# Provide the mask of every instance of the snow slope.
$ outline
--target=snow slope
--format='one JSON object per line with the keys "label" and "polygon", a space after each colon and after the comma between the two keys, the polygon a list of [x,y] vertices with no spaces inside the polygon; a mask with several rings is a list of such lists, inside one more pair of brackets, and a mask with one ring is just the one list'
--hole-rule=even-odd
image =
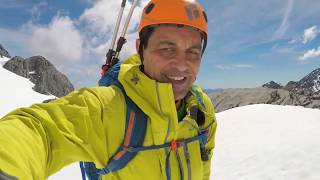
{"label": "snow slope", "polygon": [[32,90],[32,88],[34,85],[32,82],[25,78],[17,75],[7,70],[2,67],[4,63],[9,59],[5,57],[4,58],[0,58],[0,80],[1,84],[0,93],[0,117],[1,117],[10,111],[11,111],[19,107],[22,107],[29,106],[34,103],[39,102],[41,102],[47,99],[51,99],[55,97],[53,96],[49,96],[38,93]]}
{"label": "snow slope", "polygon": [[214,172],[211,179],[218,180],[320,180],[320,110],[289,106],[265,105],[251,105],[225,111],[217,114],[218,123],[218,129],[216,137],[216,147],[212,170]]}
{"label": "snow slope", "polygon": [[[269,105],[251,105],[232,109],[216,114],[218,123],[218,127],[216,137],[216,147],[212,167],[212,172],[211,179],[218,180],[320,180],[320,110],[312,109],[308,109],[300,107]],[[0,117],[12,110],[19,107],[26,106],[39,102],[52,97],[43,95],[35,92],[32,89],[33,84],[27,79],[16,75],[2,68],[2,64],[9,59],[4,58],[0,58],[0,80],[2,84],[0,92]],[[66,167],[57,173],[51,176],[48,180],[62,180],[67,179],[80,180],[81,176],[78,164],[74,163]]]}

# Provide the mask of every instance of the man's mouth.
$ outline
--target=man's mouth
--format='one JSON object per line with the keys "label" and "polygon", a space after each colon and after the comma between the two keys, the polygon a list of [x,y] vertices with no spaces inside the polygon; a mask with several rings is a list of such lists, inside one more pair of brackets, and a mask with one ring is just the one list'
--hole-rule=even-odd
{"label": "man's mouth", "polygon": [[168,79],[176,81],[181,81],[185,79],[187,77],[181,76],[167,76]]}

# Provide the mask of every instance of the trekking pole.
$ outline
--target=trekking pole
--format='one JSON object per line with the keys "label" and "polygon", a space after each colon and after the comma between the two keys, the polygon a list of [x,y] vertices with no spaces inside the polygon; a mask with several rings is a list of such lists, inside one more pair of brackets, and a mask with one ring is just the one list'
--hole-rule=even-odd
{"label": "trekking pole", "polygon": [[107,58],[106,63],[102,68],[103,69],[102,74],[103,76],[108,70],[108,69],[119,61],[118,57],[123,46],[126,42],[127,41],[125,37],[131,18],[135,8],[136,8],[137,5],[139,0],[134,0],[127,16],[121,35],[117,42],[117,46],[115,51],[114,49],[115,41],[116,39],[120,24],[121,19],[123,15],[123,11],[125,6],[126,1],[124,0],[123,0],[121,6],[121,7],[116,25],[114,34],[113,35],[113,39],[112,39],[110,48],[107,54]]}
{"label": "trekking pole", "polygon": [[123,46],[127,41],[125,37],[130,21],[135,8],[136,8],[137,5],[139,0],[134,0],[127,17],[125,22],[124,27],[121,34],[120,38],[118,39],[117,46],[114,58],[112,60],[112,65],[116,64],[119,60],[118,58],[121,50]]}
{"label": "trekking pole", "polygon": [[102,66],[102,70],[101,75],[103,76],[111,66],[113,57],[114,57],[115,53],[114,47],[116,39],[118,34],[119,28],[123,14],[126,3],[126,0],[122,0],[120,11],[119,11],[115,27],[113,34],[112,40],[110,46],[110,47],[106,55],[106,63]]}

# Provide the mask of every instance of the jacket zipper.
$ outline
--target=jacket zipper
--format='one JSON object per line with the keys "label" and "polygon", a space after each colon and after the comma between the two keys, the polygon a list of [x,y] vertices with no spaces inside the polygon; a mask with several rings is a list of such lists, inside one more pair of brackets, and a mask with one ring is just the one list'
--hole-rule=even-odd
{"label": "jacket zipper", "polygon": [[[159,106],[162,116],[165,117],[164,113],[163,112],[160,99],[158,87],[158,82],[156,82],[156,93]],[[164,143],[166,143],[168,138],[171,127],[171,120],[170,118],[166,119],[168,120],[168,127],[164,141]],[[170,155],[168,154],[170,153],[168,148],[165,148],[165,151],[166,157]],[[169,166],[168,168],[170,168]],[[168,178],[167,176],[166,178]]]}

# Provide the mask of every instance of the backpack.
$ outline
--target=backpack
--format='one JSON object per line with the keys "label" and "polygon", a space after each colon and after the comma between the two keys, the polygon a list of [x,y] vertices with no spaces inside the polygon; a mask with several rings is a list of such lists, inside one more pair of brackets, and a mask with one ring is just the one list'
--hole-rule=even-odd
{"label": "backpack", "polygon": [[[194,141],[198,140],[200,143],[201,159],[206,162],[209,158],[204,146],[206,144],[208,135],[207,134],[208,131],[199,132],[198,136],[180,140],[175,140],[170,143],[166,143],[161,145],[146,146],[142,146],[144,141],[145,136],[147,127],[148,116],[128,97],[123,87],[118,80],[118,77],[121,63],[119,62],[112,66],[102,77],[99,81],[99,86],[107,86],[114,85],[121,89],[125,99],[127,107],[125,132],[124,139],[122,144],[108,162],[108,164],[102,169],[97,169],[93,162],[80,162],[80,167],[83,180],[96,180],[101,179],[102,176],[111,172],[115,172],[122,168],[133,159],[138,152],[163,148],[170,148],[175,151],[178,148],[179,144],[187,144]],[[167,155],[166,162],[166,171],[167,179],[170,180],[171,178],[169,158],[171,150]]]}

